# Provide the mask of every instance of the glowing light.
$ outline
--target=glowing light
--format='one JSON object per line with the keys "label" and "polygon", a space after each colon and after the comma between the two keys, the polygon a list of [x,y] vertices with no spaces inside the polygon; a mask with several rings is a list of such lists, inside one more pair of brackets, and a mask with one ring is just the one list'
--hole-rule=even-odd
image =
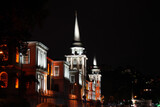
{"label": "glowing light", "polygon": [[51,76],[53,76],[53,64],[51,64]]}
{"label": "glowing light", "polygon": [[17,77],[16,79],[15,88],[19,88],[19,81]]}
{"label": "glowing light", "polygon": [[137,98],[137,96],[134,96],[134,98]]}
{"label": "glowing light", "polygon": [[48,65],[48,76],[49,74],[49,63]]}
{"label": "glowing light", "polygon": [[72,94],[69,95],[70,99],[76,99],[78,97],[76,95]]}
{"label": "glowing light", "polygon": [[74,35],[74,40],[76,41],[80,41],[80,37],[78,24],[77,17],[77,12],[76,14],[75,24]]}
{"label": "glowing light", "polygon": [[19,63],[19,55],[18,48],[16,48],[16,63]]}
{"label": "glowing light", "polygon": [[3,51],[0,51],[0,54],[3,54]]}

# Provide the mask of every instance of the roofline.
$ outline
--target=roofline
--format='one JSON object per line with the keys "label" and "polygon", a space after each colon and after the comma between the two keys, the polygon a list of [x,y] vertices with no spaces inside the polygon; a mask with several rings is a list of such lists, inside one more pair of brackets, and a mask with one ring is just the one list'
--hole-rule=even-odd
{"label": "roofline", "polygon": [[36,45],[38,45],[42,47],[46,50],[48,51],[50,49],[42,43],[37,41],[27,41],[27,43],[36,43]]}

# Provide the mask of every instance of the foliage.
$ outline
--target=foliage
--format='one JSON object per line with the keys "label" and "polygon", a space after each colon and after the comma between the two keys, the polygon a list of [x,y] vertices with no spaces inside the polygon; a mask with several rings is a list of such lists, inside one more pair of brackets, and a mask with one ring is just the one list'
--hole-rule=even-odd
{"label": "foliage", "polygon": [[39,24],[39,26],[47,15],[48,13],[46,9],[45,8],[45,4],[46,4],[48,0],[6,0],[1,3],[0,6],[0,33],[1,37],[6,37],[23,40],[27,39],[31,36],[29,32],[33,29],[36,24]]}

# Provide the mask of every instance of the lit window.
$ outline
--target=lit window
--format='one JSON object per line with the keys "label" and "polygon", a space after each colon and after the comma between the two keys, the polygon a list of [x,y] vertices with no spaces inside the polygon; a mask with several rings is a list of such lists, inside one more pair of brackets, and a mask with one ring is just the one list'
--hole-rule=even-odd
{"label": "lit window", "polygon": [[38,88],[38,92],[40,90],[41,86],[41,75],[38,74],[38,83],[39,81]]}
{"label": "lit window", "polygon": [[53,76],[53,63],[51,63],[51,76]]}
{"label": "lit window", "polygon": [[16,78],[15,87],[15,88],[19,88],[19,82],[18,78]]}
{"label": "lit window", "polygon": [[55,66],[54,69],[54,76],[59,76],[59,66]]}
{"label": "lit window", "polygon": [[50,68],[49,63],[48,65],[48,74],[49,76],[49,71],[50,69],[49,66]]}
{"label": "lit window", "polygon": [[76,76],[72,75],[70,77],[70,82],[73,83],[75,82],[75,77]]}
{"label": "lit window", "polygon": [[7,61],[8,59],[8,48],[6,44],[2,44],[1,46],[0,44],[0,61]]}
{"label": "lit window", "polygon": [[8,74],[5,72],[1,72],[0,75],[0,80],[4,82],[4,86],[1,86],[1,88],[7,88],[8,84]]}
{"label": "lit window", "polygon": [[73,69],[76,70],[77,70],[77,59],[74,59],[73,62]]}
{"label": "lit window", "polygon": [[17,47],[16,50],[16,63],[19,63],[19,52]]}
{"label": "lit window", "polygon": [[22,64],[30,64],[30,49],[28,49],[26,55],[23,55],[22,60]]}

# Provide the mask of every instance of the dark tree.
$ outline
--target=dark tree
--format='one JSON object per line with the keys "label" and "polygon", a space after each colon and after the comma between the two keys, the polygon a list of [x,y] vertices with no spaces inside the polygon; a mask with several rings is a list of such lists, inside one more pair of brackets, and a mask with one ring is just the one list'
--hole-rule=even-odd
{"label": "dark tree", "polygon": [[44,19],[47,15],[48,13],[46,7],[45,9],[45,4],[46,4],[48,0],[6,0],[0,3],[0,37],[12,39],[25,40],[29,39],[30,35],[30,31],[33,30],[34,26],[37,24],[41,25]]}

